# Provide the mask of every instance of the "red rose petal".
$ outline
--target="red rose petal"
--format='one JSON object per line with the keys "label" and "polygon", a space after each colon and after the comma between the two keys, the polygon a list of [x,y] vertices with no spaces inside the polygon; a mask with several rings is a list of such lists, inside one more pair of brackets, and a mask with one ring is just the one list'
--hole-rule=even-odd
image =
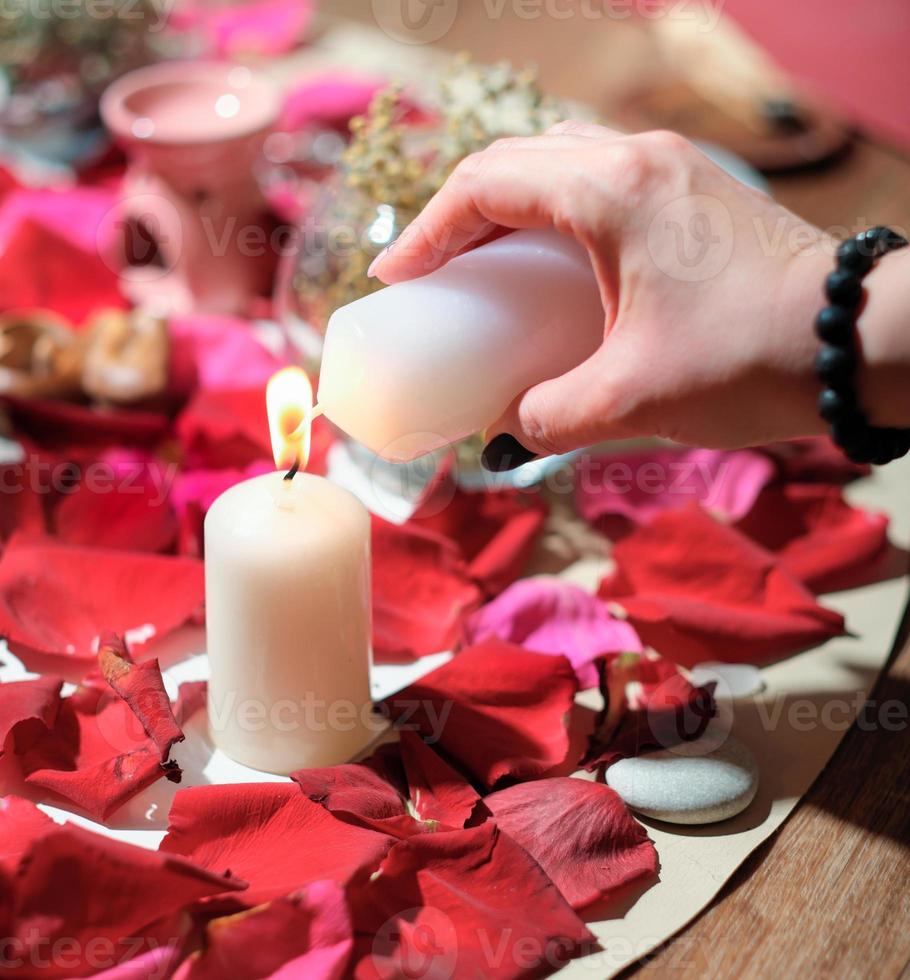
{"label": "red rose petal", "polygon": [[[684,676],[673,662],[653,655],[640,657],[634,668],[627,668],[619,658],[605,664],[601,685],[607,709],[601,714],[582,763],[590,770],[611,764],[619,758],[637,755],[650,749],[670,748],[684,741],[694,740],[703,735],[716,711],[713,695],[713,685],[697,688]],[[626,683],[632,676],[638,682],[639,690],[631,706],[626,699]],[[622,699],[618,705],[609,704],[612,697]],[[617,673],[618,684],[610,683]]]}
{"label": "red rose petal", "polygon": [[3,544],[18,531],[33,534],[43,534],[46,529],[46,520],[41,495],[34,489],[22,463],[0,465],[0,551]]}
{"label": "red rose petal", "polygon": [[887,543],[888,516],[852,507],[844,500],[840,487],[820,484],[787,484],[766,489],[750,512],[736,527],[768,550],[776,553],[781,565],[815,592],[826,591],[828,587],[841,583],[849,573],[862,569],[880,555]]}
{"label": "red rose petal", "polygon": [[204,597],[203,563],[191,559],[73,547],[42,540],[32,540],[14,536],[0,558],[0,635],[7,637],[14,652],[30,651],[94,661],[100,635],[107,630],[126,635],[139,630],[141,637],[130,641],[136,653],[150,640],[161,638],[180,626],[201,609]]}
{"label": "red rose petal", "polygon": [[479,796],[463,776],[454,769],[417,735],[409,731],[402,731],[400,743],[401,754],[407,776],[411,805],[421,821],[434,821],[447,827],[463,828],[471,816],[480,800]]}
{"label": "red rose petal", "polygon": [[162,766],[161,752],[149,739],[130,707],[114,693],[86,686],[62,701],[56,725],[34,740],[26,750],[17,753],[22,771],[29,786],[42,788],[53,794],[47,801],[59,803],[59,797],[102,822],[132,797],[165,775],[179,777],[179,772]]}
{"label": "red rose petal", "polygon": [[17,868],[22,857],[31,846],[34,841],[45,836],[57,828],[57,824],[34,804],[20,797],[10,795],[0,798],[0,866],[0,870],[12,874]]}
{"label": "red rose petal", "polygon": [[707,660],[756,662],[776,657],[823,642],[844,632],[843,616],[819,605],[811,594],[773,556],[735,529],[717,522],[697,506],[663,513],[616,545],[612,554],[617,571],[601,583],[600,595],[620,602],[644,643],[676,662],[688,665]]}
{"label": "red rose petal", "polygon": [[509,978],[550,972],[594,939],[538,865],[513,840],[489,821],[479,827],[436,834],[422,834],[397,843],[382,863],[379,873],[350,894],[355,932],[357,939],[355,976],[359,979],[409,976]]}
{"label": "red rose petal", "polygon": [[[163,947],[173,940],[174,922],[165,919],[200,898],[243,888],[243,883],[207,872],[178,857],[148,850],[109,839],[69,825],[44,831],[25,852],[11,881],[10,924],[5,933],[4,955],[36,970],[24,970],[18,975],[50,977],[87,975],[146,949]],[[64,954],[49,958],[48,951],[56,948]],[[0,838],[3,825],[3,812],[0,808]]]}
{"label": "red rose petal", "polygon": [[41,447],[68,450],[74,447],[115,447],[119,446],[150,447],[161,441],[168,433],[169,421],[165,414],[135,409],[117,409],[102,407],[91,407],[71,402],[34,399],[22,399],[7,395],[0,399],[17,433],[29,436]]}
{"label": "red rose petal", "polygon": [[869,474],[871,470],[870,465],[852,463],[845,455],[828,437],[814,437],[772,444],[761,448],[776,462],[784,480],[790,482],[813,482],[843,484]]}
{"label": "red rose petal", "polygon": [[408,660],[453,648],[460,638],[462,619],[482,601],[480,591],[471,581],[457,548],[453,543],[428,531],[394,525],[374,516],[372,520],[373,620],[373,638],[374,654],[379,662]]}
{"label": "red rose petal", "polygon": [[294,980],[306,977],[321,980],[341,980],[350,957],[353,943],[350,919],[343,890],[333,881],[319,881],[309,885],[304,889],[260,907],[212,920],[206,927],[204,948],[189,958],[176,973],[174,980],[259,980],[265,976],[275,980]]}
{"label": "red rose petal", "polygon": [[531,778],[564,761],[569,744],[565,721],[577,689],[575,674],[565,657],[535,654],[499,640],[490,640],[465,650],[450,661],[383,702],[400,727],[417,731],[439,746],[479,781],[489,787],[505,776]]}
{"label": "red rose petal", "polygon": [[15,748],[21,751],[28,747],[33,740],[56,723],[61,702],[60,694],[62,680],[49,676],[0,684],[0,757],[7,739],[11,734],[16,736]]}
{"label": "red rose petal", "polygon": [[96,251],[85,251],[32,219],[26,219],[19,223],[3,250],[3,260],[0,264],[0,312],[16,308],[49,308],[78,324],[98,310],[104,308],[126,308],[127,304],[120,293],[117,275],[101,258]]}
{"label": "red rose petal", "polygon": [[272,453],[265,407],[265,396],[262,387],[232,390],[203,390],[198,392],[178,418],[176,429],[189,466],[201,468],[243,468],[256,461],[271,459]]}
{"label": "red rose petal", "polygon": [[496,595],[517,578],[525,567],[548,512],[547,505],[539,494],[509,490],[490,492],[469,492],[457,487],[449,474],[444,474],[423,499],[408,523],[409,527],[420,527],[450,539],[458,546],[471,578],[478,583],[487,595]]}
{"label": "red rose petal", "polygon": [[251,905],[278,897],[319,879],[330,879],[341,884],[367,877],[377,869],[393,838],[336,819],[328,810],[306,798],[295,784],[267,783],[197,787],[179,791],[172,804],[167,835],[161,843],[161,851],[182,855],[213,871],[227,871],[250,882],[250,893],[244,896]]}
{"label": "red rose petal", "polygon": [[344,764],[331,767],[299,770],[291,775],[308,799],[339,815],[347,814],[368,821],[380,821],[404,815],[406,811],[405,801],[397,789],[371,768],[363,764]]}
{"label": "red rose petal", "polygon": [[607,786],[578,778],[559,777],[518,784],[484,797],[484,802],[500,827],[534,858],[573,908],[579,909],[598,899],[609,899],[630,882],[655,876],[657,869],[657,854],[645,830],[631,815],[619,796]]}
{"label": "red rose petal", "polygon": [[114,634],[103,637],[99,657],[99,663],[103,677],[111,687],[126,703],[137,717],[145,732],[158,749],[160,762],[167,762],[171,748],[177,742],[183,741],[184,735],[174,716],[169,698],[166,692],[158,662],[155,658],[137,665],[132,659],[122,639]]}
{"label": "red rose petal", "polygon": [[173,477],[163,462],[151,456],[118,452],[97,459],[93,472],[91,463],[86,468],[84,478],[63,496],[55,511],[55,532],[57,537],[68,544],[135,551],[165,552],[171,549],[176,540],[178,528],[177,518],[168,500],[167,489]]}

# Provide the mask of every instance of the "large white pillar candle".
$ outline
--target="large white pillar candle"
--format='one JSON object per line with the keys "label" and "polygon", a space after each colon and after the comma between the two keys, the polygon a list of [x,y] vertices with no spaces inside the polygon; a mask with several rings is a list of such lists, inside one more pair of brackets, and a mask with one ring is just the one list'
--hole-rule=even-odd
{"label": "large white pillar candle", "polygon": [[327,418],[374,452],[393,461],[408,461],[487,427],[526,388],[572,369],[592,354],[604,340],[605,313],[588,253],[576,241],[552,231],[519,231],[454,258],[442,268],[416,280],[389,286],[336,310],[328,325],[320,375],[318,401]]}
{"label": "large white pillar candle", "polygon": [[370,722],[370,519],[367,511],[352,494],[320,477],[300,471],[290,479],[278,471],[237,484],[218,497],[205,520],[205,559],[207,638],[210,672],[208,701],[210,733],[216,745],[235,761],[272,773],[287,774],[299,768],[326,766],[346,761],[364,747],[374,734]]}

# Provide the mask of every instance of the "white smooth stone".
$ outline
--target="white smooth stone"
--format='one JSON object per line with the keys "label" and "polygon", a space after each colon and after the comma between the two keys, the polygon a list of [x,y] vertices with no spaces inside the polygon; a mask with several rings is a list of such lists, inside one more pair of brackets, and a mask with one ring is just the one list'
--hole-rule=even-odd
{"label": "white smooth stone", "polygon": [[327,326],[317,399],[326,417],[349,435],[385,459],[401,463],[450,444],[493,423],[520,392],[542,381],[561,375],[592,355],[603,341],[604,309],[588,253],[576,241],[550,230],[516,232],[454,258],[442,268],[417,279],[384,288],[334,311]]}
{"label": "white smooth stone", "polygon": [[762,691],[765,685],[760,670],[753,665],[716,662],[704,662],[693,667],[691,671],[691,680],[695,685],[700,686],[712,681],[716,683],[715,698],[738,699],[750,697]]}
{"label": "white smooth stone", "polygon": [[630,808],[645,816],[677,824],[705,824],[727,819],[743,811],[754,798],[758,785],[758,769],[752,753],[742,742],[729,735],[721,746],[707,753],[703,740],[684,743],[671,750],[664,750],[638,757],[619,760],[607,769],[606,780]]}

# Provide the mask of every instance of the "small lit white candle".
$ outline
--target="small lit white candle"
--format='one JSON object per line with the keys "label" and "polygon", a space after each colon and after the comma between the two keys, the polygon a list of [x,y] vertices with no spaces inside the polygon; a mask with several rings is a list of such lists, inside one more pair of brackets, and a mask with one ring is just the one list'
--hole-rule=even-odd
{"label": "small lit white candle", "polygon": [[352,494],[322,478],[301,471],[287,479],[284,470],[306,465],[313,396],[305,375],[296,369],[285,369],[270,382],[267,400],[276,462],[283,470],[237,484],[216,499],[205,520],[205,559],[208,655],[210,659],[209,726],[214,743],[235,761],[269,772],[285,775],[299,768],[332,765],[348,760],[370,741],[370,518],[365,508]]}

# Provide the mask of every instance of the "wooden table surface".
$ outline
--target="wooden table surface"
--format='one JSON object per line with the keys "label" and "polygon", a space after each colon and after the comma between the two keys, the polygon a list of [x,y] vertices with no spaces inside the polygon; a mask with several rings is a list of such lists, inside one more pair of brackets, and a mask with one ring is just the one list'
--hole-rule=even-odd
{"label": "wooden table surface", "polygon": [[[894,977],[910,974],[910,730],[906,724],[901,731],[852,727],[829,765],[782,829],[741,866],[710,907],[684,932],[627,973],[648,977]],[[450,51],[467,50],[480,61],[509,60],[518,65],[536,64],[545,90],[557,96],[590,102],[609,119],[615,93],[626,84],[630,72],[647,70],[635,45],[626,43],[621,24],[577,18],[521,18],[520,5],[461,2],[453,27],[436,44]],[[822,227],[859,228],[881,223],[910,228],[910,159],[896,149],[858,135],[851,152],[831,166],[769,179],[775,196],[790,209]],[[873,702],[910,701],[910,617],[904,616],[889,667],[871,696]],[[360,0],[332,0],[335,14],[371,23],[370,5]]]}

